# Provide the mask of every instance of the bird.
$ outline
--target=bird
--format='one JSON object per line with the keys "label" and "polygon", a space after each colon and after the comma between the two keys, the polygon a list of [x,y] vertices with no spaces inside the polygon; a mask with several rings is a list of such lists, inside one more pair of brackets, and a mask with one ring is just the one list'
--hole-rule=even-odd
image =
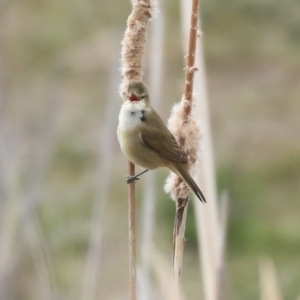
{"label": "bird", "polygon": [[140,175],[150,170],[156,169],[160,167],[167,167],[178,176],[186,182],[202,203],[206,202],[204,195],[189,173],[187,166],[187,160],[186,156],[180,149],[175,138],[158,114],[151,105],[148,89],[144,82],[140,81],[131,81],[128,85],[125,93],[124,100],[120,110],[118,120],[117,136],[121,150],[131,162],[145,169],[144,171],[134,176],[127,176],[127,183],[138,180]]}

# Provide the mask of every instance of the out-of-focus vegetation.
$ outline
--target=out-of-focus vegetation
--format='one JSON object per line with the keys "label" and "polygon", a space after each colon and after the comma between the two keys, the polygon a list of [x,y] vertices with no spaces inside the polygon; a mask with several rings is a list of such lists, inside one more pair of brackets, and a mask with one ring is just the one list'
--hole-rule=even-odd
{"label": "out-of-focus vegetation", "polygon": [[[33,1],[5,1],[0,4],[0,147],[1,151],[0,188],[0,249],[1,253],[0,286],[0,298],[6,300],[25,299],[47,299],[43,293],[47,289],[54,290],[58,299],[80,299],[95,203],[101,195],[101,182],[108,175],[102,172],[105,145],[110,144],[114,159],[109,163],[112,173],[102,226],[103,242],[99,267],[98,286],[99,299],[121,299],[127,292],[127,195],[125,182],[126,162],[119,149],[115,134],[119,106],[118,83],[111,88],[112,77],[116,77],[116,63],[119,59],[120,43],[130,9],[130,1]],[[257,261],[263,255],[269,255],[274,259],[285,299],[295,299],[299,295],[300,267],[300,220],[299,216],[300,206],[300,55],[300,2],[295,0],[286,1],[214,0],[201,2],[203,38],[212,122],[218,186],[219,191],[228,190],[231,199],[228,239],[227,271],[228,299],[259,299],[259,293]],[[181,97],[184,76],[179,21],[180,15],[178,2],[165,0],[166,35],[165,48],[164,102],[160,113],[166,121],[171,105]],[[166,170],[158,171],[157,187],[159,192],[156,239],[158,248],[171,256],[172,230],[174,205],[162,191]],[[190,210],[187,232],[187,249],[184,267],[183,287],[188,299],[199,299],[200,278],[197,263],[197,246],[193,215]],[[102,132],[108,103],[113,103],[115,109],[110,115],[112,127],[108,136]],[[41,245],[49,265],[50,279],[46,275],[47,271],[37,263]],[[39,235],[34,240],[30,225],[34,215]],[[145,73],[150,68],[145,61]]]}

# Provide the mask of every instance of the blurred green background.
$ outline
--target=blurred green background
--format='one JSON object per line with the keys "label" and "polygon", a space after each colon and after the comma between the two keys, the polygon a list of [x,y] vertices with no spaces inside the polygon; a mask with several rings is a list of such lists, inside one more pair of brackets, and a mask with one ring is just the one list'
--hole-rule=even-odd
{"label": "blurred green background", "polygon": [[[97,277],[97,299],[127,299],[127,193],[124,178],[126,174],[126,160],[120,152],[115,133],[121,100],[118,96],[120,47],[127,17],[131,10],[130,1],[99,1],[85,0],[63,1],[11,0],[0,3],[0,246],[0,298],[5,300],[30,299],[81,299],[84,287],[87,254],[94,255],[89,244],[95,211],[99,213],[100,259]],[[218,191],[228,190],[230,198],[230,210],[227,259],[227,299],[259,299],[258,259],[266,255],[272,257],[276,266],[284,299],[295,299],[300,293],[300,171],[300,2],[296,0],[238,0],[203,0],[201,6],[203,41],[211,115]],[[181,42],[179,2],[165,0],[163,10],[165,23],[163,101],[159,111],[165,121],[169,117],[171,105],[181,98],[184,79],[184,62]],[[158,195],[155,239],[159,250],[171,259],[174,204],[162,190],[167,171],[159,170],[157,180]],[[198,259],[194,217],[190,206],[183,278],[183,288],[188,300],[199,299],[202,290]],[[142,183],[138,183],[138,195],[142,195]],[[147,74],[149,66],[146,59],[145,70]],[[103,185],[108,189],[104,196]],[[143,205],[139,198],[139,208]]]}

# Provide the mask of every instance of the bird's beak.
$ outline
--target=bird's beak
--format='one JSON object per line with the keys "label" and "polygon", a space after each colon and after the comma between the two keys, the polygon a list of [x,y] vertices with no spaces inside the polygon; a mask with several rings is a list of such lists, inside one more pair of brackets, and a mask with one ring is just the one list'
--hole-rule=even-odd
{"label": "bird's beak", "polygon": [[129,98],[130,101],[140,101],[140,97],[138,97],[135,93],[131,93],[130,97]]}

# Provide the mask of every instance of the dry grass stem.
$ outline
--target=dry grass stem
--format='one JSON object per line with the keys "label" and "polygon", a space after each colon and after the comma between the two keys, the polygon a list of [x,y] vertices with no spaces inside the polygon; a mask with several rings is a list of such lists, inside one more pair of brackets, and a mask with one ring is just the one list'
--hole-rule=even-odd
{"label": "dry grass stem", "polygon": [[155,245],[152,250],[152,254],[150,258],[150,262],[154,274],[157,279],[158,283],[160,287],[160,291],[162,295],[161,299],[170,300],[177,300],[180,295],[180,300],[185,300],[186,298],[182,292],[179,295],[179,291],[174,288],[174,280],[171,279],[169,275],[171,271],[171,265],[169,264],[169,260],[167,259],[160,253],[156,250]]}
{"label": "dry grass stem", "polygon": [[51,274],[53,274],[52,263],[51,257],[44,239],[42,233],[39,223],[33,213],[28,217],[24,229],[26,238],[31,251],[30,251],[40,285],[40,298],[47,300],[53,300],[57,299],[56,291],[53,280]]}
{"label": "dry grass stem", "polygon": [[[0,288],[4,296],[10,288],[10,276],[15,276],[14,272],[19,268],[18,252],[16,246],[20,244],[20,240],[16,237],[19,235],[29,248],[39,281],[40,298],[47,299],[55,299],[53,283],[51,279],[51,272],[48,253],[45,248],[38,222],[34,222],[35,212],[37,205],[41,200],[41,195],[44,187],[44,183],[51,157],[53,146],[55,139],[55,122],[57,114],[57,100],[56,89],[57,80],[53,80],[53,84],[49,84],[50,89],[46,91],[47,96],[50,95],[50,100],[44,102],[44,115],[39,125],[39,132],[35,135],[36,139],[31,149],[24,137],[28,135],[27,126],[20,128],[18,123],[13,125],[6,117],[1,119],[0,124],[0,162],[2,167],[0,173],[0,187],[3,191],[3,213],[0,217],[1,224],[0,229]],[[15,135],[15,139],[7,139],[7,135]],[[24,167],[24,158],[31,163]]]}
{"label": "dry grass stem", "polygon": [[[129,273],[130,279],[129,277],[130,283],[130,300],[136,300],[136,288],[137,290],[136,283],[136,211],[135,186],[135,182],[128,185],[128,218],[129,240]],[[135,165],[129,161],[128,162],[129,177],[135,175]]]}
{"label": "dry grass stem", "polygon": [[228,222],[229,208],[229,201],[228,192],[224,191],[221,196],[220,203],[220,215],[219,238],[219,260],[217,264],[218,269],[217,272],[217,300],[225,300],[226,298],[225,278],[226,266],[225,262],[226,250],[226,242]]}
{"label": "dry grass stem", "polygon": [[261,300],[281,300],[283,299],[281,294],[280,289],[278,282],[275,266],[273,261],[269,258],[263,258],[259,263],[259,268],[260,288]]}
{"label": "dry grass stem", "polygon": [[33,155],[33,161],[28,172],[28,182],[25,188],[21,220],[22,229],[27,240],[40,283],[40,291],[42,299],[57,299],[57,294],[52,276],[53,272],[51,255],[50,254],[38,220],[36,216],[36,210],[42,198],[42,192],[45,187],[47,173],[53,153],[52,152],[56,137],[56,124],[57,116],[61,107],[59,101],[60,100],[56,92],[59,86],[59,82],[55,76],[57,75],[53,73],[53,78],[49,85],[47,92],[49,99],[45,104],[44,111],[44,118],[40,125],[40,131],[37,138],[36,145],[32,151]]}
{"label": "dry grass stem", "polygon": [[[199,69],[194,66],[195,62],[195,57],[197,41],[197,37],[199,13],[200,0],[193,0],[192,4],[191,21],[190,26],[189,41],[187,61],[186,74],[186,80],[184,93],[186,100],[191,102],[193,97],[194,72]],[[191,110],[191,106],[186,106],[185,111],[187,115],[190,114]]]}
{"label": "dry grass stem", "polygon": [[[197,101],[195,101],[196,109],[196,113],[202,122],[202,128],[205,133],[202,138],[202,144],[201,159],[199,162],[199,167],[202,171],[196,173],[196,181],[203,189],[205,195],[208,200],[206,205],[201,207],[195,205],[195,211],[196,215],[198,239],[199,243],[199,256],[201,259],[202,274],[205,298],[208,300],[216,300],[224,288],[221,278],[223,278],[222,271],[224,274],[225,245],[225,241],[222,245],[222,237],[225,233],[226,229],[220,221],[217,202],[216,186],[214,170],[214,165],[212,139],[210,124],[210,117],[208,105],[207,89],[203,54],[201,40],[198,39],[197,51],[195,56],[196,64],[199,70],[196,74],[195,78],[195,82]],[[190,8],[192,5],[192,1],[181,0],[181,6],[183,31],[186,41],[190,30],[186,24],[189,17]],[[195,204],[199,201],[194,197]]]}
{"label": "dry grass stem", "polygon": [[[146,41],[147,31],[147,24],[150,18],[152,17],[156,7],[156,1],[152,0],[132,0],[132,12],[128,18],[127,22],[127,26],[122,43],[121,60],[121,66],[122,80],[120,89],[121,97],[124,99],[126,88],[129,82],[135,80],[141,80],[142,74],[142,67]],[[128,185],[129,233],[129,262],[130,284],[130,300],[136,300],[136,236],[135,213],[135,185],[134,181]],[[135,173],[135,167],[129,160],[128,165],[129,176],[133,176]]]}
{"label": "dry grass stem", "polygon": [[[199,72],[196,79],[197,93],[199,101],[196,102],[196,111],[202,121],[203,129],[205,133],[203,136],[202,141],[203,148],[202,148],[200,164],[201,172],[196,174],[196,182],[203,188],[203,192],[206,196],[208,200],[206,205],[200,208],[199,206],[195,206],[195,210],[198,230],[199,254],[201,259],[202,275],[204,287],[205,299],[209,300],[213,300],[217,299],[218,281],[218,268],[219,257],[220,257],[218,244],[220,234],[219,231],[219,220],[215,178],[212,141],[208,105],[208,100],[206,92],[206,83],[203,63],[202,48],[200,44],[198,58]],[[194,199],[195,204],[198,199]]]}
{"label": "dry grass stem", "polygon": [[[142,259],[140,271],[142,271],[137,275],[141,274],[141,281],[143,285],[138,291],[142,294],[140,299],[149,300],[154,298],[150,272],[150,266],[149,262],[152,251],[154,234],[156,222],[155,223],[156,199],[157,195],[155,185],[155,172],[148,172],[144,181],[144,196],[142,219],[143,220],[142,225],[143,226],[141,240],[141,255]],[[163,69],[164,65],[163,60],[164,34],[164,7],[162,1],[160,3],[160,13],[155,20],[156,21],[150,23],[149,40],[149,52],[147,63],[149,66],[149,79],[148,83],[153,105],[158,110],[161,104],[162,98]]]}
{"label": "dry grass stem", "polygon": [[[169,128],[175,137],[181,150],[187,155],[189,172],[193,173],[194,167],[198,159],[199,145],[201,134],[199,125],[192,114],[193,100],[193,95],[194,73],[197,69],[194,65],[195,61],[195,55],[197,39],[197,28],[198,22],[199,0],[194,0],[193,3],[190,14],[190,25],[187,62],[185,81],[184,95],[180,103],[175,105],[168,123]],[[190,189],[186,183],[182,179],[178,178],[175,174],[171,173],[166,182],[165,190],[170,193],[172,198],[176,201],[176,215],[174,227],[174,234],[173,275],[176,293],[179,297],[179,290],[182,267],[182,262],[184,247],[184,238],[187,209],[187,204],[190,192]]]}
{"label": "dry grass stem", "polygon": [[188,204],[188,198],[184,199],[178,199],[177,203],[181,206],[176,207],[176,213],[174,227],[174,234],[173,241],[174,245],[173,262],[173,269],[174,291],[174,295],[176,299],[180,299],[180,288],[182,268],[183,262],[183,258],[185,238],[185,227],[187,214]]}
{"label": "dry grass stem", "polygon": [[[14,264],[13,261],[14,259],[12,254],[15,241],[19,224],[19,220],[21,213],[21,207],[22,207],[19,195],[17,195],[16,187],[11,186],[9,189],[9,201],[5,203],[3,216],[1,220],[0,237],[0,286],[1,290],[5,295],[5,288],[4,283],[6,282],[6,278]],[[13,188],[13,190],[10,189]]]}
{"label": "dry grass stem", "polygon": [[[118,70],[118,60],[116,56],[115,62],[112,66],[109,86],[108,89],[106,105],[106,110],[103,122],[98,128],[102,128],[99,140],[99,153],[97,171],[97,176],[95,176],[95,186],[97,187],[95,193],[95,203],[92,211],[89,243],[83,275],[81,300],[92,300],[97,299],[98,284],[102,274],[101,270],[101,258],[104,245],[103,240],[105,224],[105,215],[107,211],[107,203],[109,198],[109,192],[112,173],[112,162],[114,158],[113,155],[114,141],[111,137],[115,134],[115,128],[117,103],[114,101],[110,101],[118,96],[117,94],[116,87],[119,79]],[[102,142],[106,140],[106,144]]]}

